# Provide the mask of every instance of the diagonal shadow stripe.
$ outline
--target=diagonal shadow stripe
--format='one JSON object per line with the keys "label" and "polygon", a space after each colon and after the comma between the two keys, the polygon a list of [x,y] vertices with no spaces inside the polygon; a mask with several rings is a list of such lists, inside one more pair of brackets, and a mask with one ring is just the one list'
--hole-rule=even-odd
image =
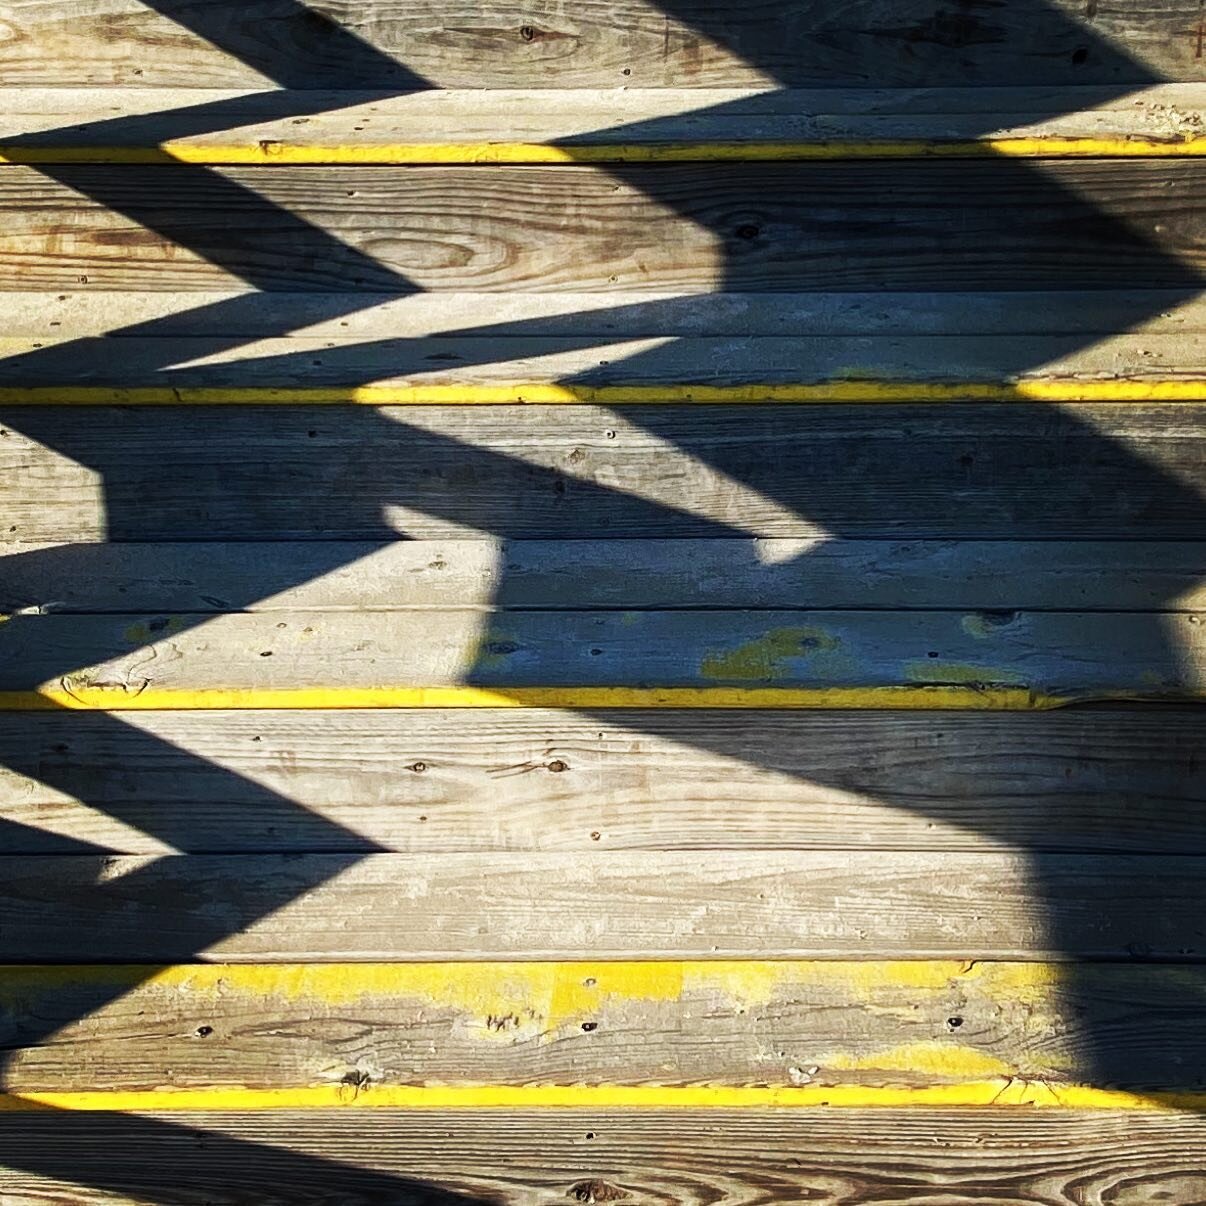
{"label": "diagonal shadow stripe", "polygon": [[[84,182],[96,190],[97,199],[124,211],[142,225],[150,226],[176,241],[190,244],[212,261],[229,268],[233,259],[248,281],[272,284],[271,273],[258,260],[260,250],[252,241],[238,243],[203,222],[179,227],[173,215],[164,216],[144,210],[140,212],[128,199],[123,186],[107,193],[105,182],[97,183],[92,176],[75,174],[73,188]],[[379,287],[409,289],[415,287],[394,271],[389,273],[390,285],[381,286],[383,266],[338,243],[332,248],[328,239],[315,233],[315,227],[300,222],[292,214],[281,218],[279,211],[265,213],[273,225],[284,222],[290,238],[290,257],[303,262],[307,255],[335,254],[337,264],[347,267],[354,279],[356,272],[363,272],[362,282],[378,282]],[[646,191],[653,190],[659,201],[673,207],[677,204],[684,215],[713,229],[723,241],[728,262],[726,284],[732,289],[757,278],[756,254],[746,250],[745,242],[734,242],[730,216],[702,218],[694,208],[676,201],[676,197],[684,195],[665,187],[657,194],[658,177],[629,173],[633,185]],[[478,520],[472,525],[507,532],[506,524],[499,525],[492,515],[484,515],[482,503],[448,498],[446,488],[417,488],[408,481],[394,493],[408,504],[431,513],[455,516],[460,523]],[[814,488],[805,494],[784,488],[778,497],[803,514],[821,513],[835,530],[859,531],[856,505],[853,507],[847,490],[844,500],[839,492],[830,496]],[[1122,449],[1100,447],[1109,442],[1095,437],[1100,452],[1136,475],[1153,498],[1167,498],[1175,492],[1189,515],[1199,505],[1194,491],[1164,476],[1155,468],[1138,463]],[[109,490],[110,523],[113,536],[135,538],[142,520],[137,517],[129,494],[122,487],[123,466],[100,457],[92,462],[105,474]],[[732,443],[719,450],[696,445],[691,451],[722,465],[737,480],[756,483],[760,489],[766,489],[764,467],[751,459],[751,450]],[[340,423],[355,424],[356,438],[368,447],[391,435],[398,441],[398,424],[387,424],[376,418],[340,415]],[[381,518],[382,494],[358,504],[360,519],[352,520],[352,531],[370,533],[385,540],[393,531]],[[683,429],[688,425],[663,412],[627,412],[668,438],[691,448],[690,434]],[[1131,249],[1151,246],[1118,225],[1103,225],[1088,206],[1082,216],[1092,223],[1093,239],[1118,240]],[[293,533],[292,518],[283,513],[288,509],[287,502],[275,504],[275,508],[257,518],[265,530]],[[639,508],[641,522],[661,523],[673,530],[688,523],[688,517],[643,505]],[[212,185],[212,174],[205,174],[205,188],[217,188],[236,210],[250,204],[261,205],[263,200],[246,196],[247,190]],[[1165,262],[1164,267],[1169,277],[1187,296],[1198,288],[1197,275],[1190,270],[1182,270]],[[631,501],[616,499],[606,490],[592,494],[591,504],[597,508],[632,507]],[[302,373],[306,367],[300,359],[291,364],[286,359],[272,365],[273,371]],[[1003,483],[997,503],[1002,507],[1002,531],[1010,527],[1007,511],[1008,487]],[[1053,429],[1053,438],[1070,438],[1076,422],[1062,417],[1062,434]],[[182,462],[191,449],[179,445],[169,453],[169,464],[174,459]],[[931,517],[917,513],[905,520],[924,530]],[[765,59],[781,52],[779,41],[760,48]],[[80,451],[73,438],[58,443],[70,456]],[[724,39],[724,24],[708,26],[709,36]],[[1136,323],[1147,316],[1142,299],[1136,299]],[[1080,431],[1078,434],[1085,443],[1094,441],[1094,432]],[[867,504],[864,518],[870,520],[876,512]],[[30,415],[21,415],[22,425],[29,431]],[[500,589],[500,603],[506,603],[506,583]],[[741,53],[754,55],[746,43],[741,43]],[[1049,265],[1035,264],[1035,272],[1048,271]],[[275,579],[272,589],[280,589],[284,576]],[[526,530],[518,523],[511,529],[516,535]],[[51,435],[51,424],[41,429],[43,437]],[[355,295],[348,297],[349,309],[355,306]],[[550,485],[555,485],[555,475],[547,475]],[[1119,58],[1119,72],[1127,65]],[[54,353],[68,359],[64,350]],[[642,366],[625,366],[639,372]],[[191,181],[201,184],[194,174]],[[942,37],[934,44],[943,45]]]}

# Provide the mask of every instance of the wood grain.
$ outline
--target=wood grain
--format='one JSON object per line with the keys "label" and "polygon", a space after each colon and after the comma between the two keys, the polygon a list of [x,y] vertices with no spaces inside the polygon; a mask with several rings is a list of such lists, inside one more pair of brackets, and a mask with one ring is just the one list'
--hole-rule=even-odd
{"label": "wood grain", "polygon": [[[1179,335],[1188,349],[1206,330],[1206,298],[1176,290],[1128,288],[1117,290],[970,292],[760,292],[688,294],[652,290],[615,292],[363,294],[350,310],[343,295],[318,292],[263,293],[244,291],[69,291],[58,293],[0,290],[0,320],[7,337],[39,341],[105,335],[115,338],[238,337],[235,345],[292,332],[329,340],[358,339],[372,346],[381,339],[456,338],[598,338],[599,346],[622,339],[757,336],[862,337],[1084,335],[1094,342],[1128,334]],[[24,360],[31,372],[38,368],[33,357]]]}
{"label": "wood grain", "polygon": [[613,711],[584,716],[538,709],[465,712],[438,710],[144,713],[113,716],[75,712],[9,714],[0,728],[0,849],[7,854],[65,853],[86,843],[119,853],[361,851],[366,843],[402,852],[848,848],[974,851],[1009,846],[1040,850],[1206,854],[1200,758],[1206,715],[1191,709],[1075,711],[1027,715],[962,713]]}
{"label": "wood grain", "polygon": [[886,143],[995,143],[1005,140],[1119,140],[1170,151],[1199,132],[1195,117],[1206,105],[1206,87],[1184,82],[1126,90],[1106,86],[779,90],[721,89],[562,89],[430,90],[401,94],[299,90],[266,92],[181,88],[7,88],[5,113],[0,114],[0,156],[46,160],[49,147],[61,152],[55,161],[106,160],[106,152],[134,148],[148,154],[163,147],[165,156],[226,163],[232,148],[278,160],[290,148],[320,149],[328,155],[404,146],[446,153],[452,147],[496,150],[519,144],[563,147],[621,158],[674,144],[803,145]]}
{"label": "wood grain", "polygon": [[899,607],[986,610],[1200,610],[1206,607],[1206,543],[1184,541],[890,541],[758,539],[511,541],[484,538],[371,542],[155,543],[32,545],[1,541],[0,613],[176,612],[203,615],[234,611],[460,608],[624,609],[731,608],[795,610]]}
{"label": "wood grain", "polygon": [[[475,687],[523,702],[568,707],[599,705],[590,688],[708,690],[722,688],[781,690],[789,707],[795,691],[823,703],[831,689],[838,706],[889,706],[897,693],[905,707],[934,687],[935,707],[943,707],[948,689],[963,690],[987,707],[1115,699],[1206,699],[1206,627],[1199,613],[823,611],[797,612],[697,611],[511,611],[492,616],[473,610],[443,610],[244,613],[205,618],[132,614],[16,616],[0,627],[0,705],[17,706],[32,691],[93,707],[254,707],[261,692],[270,708],[272,692],[301,692],[300,706],[423,706],[423,688]],[[1000,693],[1030,697],[1007,705],[995,702]]]}
{"label": "wood grain", "polygon": [[985,13],[955,15],[932,0],[865,4],[849,10],[821,3],[762,0],[732,9],[694,0],[655,4],[640,0],[610,0],[569,11],[552,1],[474,3],[326,0],[299,8],[261,0],[234,10],[177,6],[157,11],[130,0],[109,0],[83,9],[67,0],[32,5],[8,4],[0,69],[11,83],[245,87],[280,86],[406,89],[425,82],[445,87],[699,86],[1014,84],[1148,83],[1160,79],[1202,79],[1190,31],[1199,11],[1184,0],[1102,4],[1091,13],[1069,0],[1034,0]]}
{"label": "wood grain", "polygon": [[0,289],[223,289],[240,280],[269,291],[548,290],[1070,289],[1123,287],[1130,282],[1197,292],[1206,262],[1206,217],[1191,203],[1206,183],[1206,160],[1025,161],[997,160],[823,163],[728,165],[652,165],[606,170],[582,166],[502,167],[204,168],[183,165],[55,167],[53,180],[34,168],[8,167],[0,178]]}
{"label": "wood grain", "polygon": [[[1093,1088],[1156,1094],[1199,1087],[1206,1056],[1195,1025],[1206,990],[1206,968],[1163,965],[819,962],[735,963],[392,964],[135,967],[62,966],[0,969],[0,1039],[6,1048],[5,1094],[203,1090],[221,1102],[224,1090],[329,1087],[353,1083],[369,1096],[391,1086],[761,1086],[827,1089],[966,1088],[985,1081],[1038,1080],[1055,1095],[1090,1078]],[[1099,1048],[1105,1031],[1114,1054],[1103,1068]]]}
{"label": "wood grain", "polygon": [[385,1200],[437,1206],[523,1206],[569,1200],[737,1206],[740,1202],[808,1200],[822,1206],[884,1206],[934,1196],[1006,1206],[1066,1206],[1070,1202],[1143,1206],[1162,1192],[1188,1203],[1206,1194],[1204,1121],[1196,1115],[994,1109],[971,1111],[880,1110],[791,1113],[772,1111],[685,1113],[565,1111],[465,1113],[374,1112],[370,1129],[362,1113],[321,1112],[129,1117],[55,1113],[6,1117],[1,1188],[16,1199],[54,1206],[133,1206],[149,1199],[167,1206],[318,1206],[375,1206]]}
{"label": "wood grain", "polygon": [[1187,404],[1036,407],[813,406],[805,413],[778,406],[626,408],[622,413],[597,407],[423,408],[223,408],[105,409],[82,418],[68,408],[6,408],[0,428],[0,494],[10,541],[127,541],[447,538],[471,534],[551,538],[731,536],[1024,539],[1201,539],[1203,529],[1202,472],[1206,406]]}
{"label": "wood grain", "polygon": [[[1076,402],[1076,389],[1092,390],[1100,383],[1112,383],[1125,400],[1142,400],[1149,384],[1172,380],[1189,396],[1206,396],[1206,348],[1180,334],[1141,332],[1109,335],[1088,342],[1083,334],[1007,336],[782,337],[749,335],[717,338],[596,339],[586,348],[581,338],[463,337],[382,339],[367,344],[358,339],[305,336],[250,341],[232,348],[214,350],[212,337],[128,338],[91,341],[0,338],[0,393],[27,387],[101,386],[203,388],[247,391],[246,401],[256,401],[258,390],[298,388],[308,390],[369,384],[387,388],[444,391],[428,401],[472,399],[476,387],[513,388],[515,398],[525,399],[523,387],[556,384],[602,389],[632,386],[652,392],[652,401],[676,401],[684,386],[725,387],[742,386],[755,401],[770,400],[776,386],[829,384],[873,398],[880,382],[899,383],[926,401],[925,385],[952,385],[956,400],[975,400],[982,386],[1017,386],[1017,398],[1051,383]],[[1139,386],[1128,399],[1126,382]]]}
{"label": "wood grain", "polygon": [[1197,962],[1206,954],[1202,920],[1206,906],[1206,859],[1194,856],[1101,856],[940,853],[715,851],[594,853],[558,853],[167,856],[17,856],[0,861],[0,959],[16,962],[170,962],[195,957],[240,962],[488,959],[749,958],[1175,959]]}

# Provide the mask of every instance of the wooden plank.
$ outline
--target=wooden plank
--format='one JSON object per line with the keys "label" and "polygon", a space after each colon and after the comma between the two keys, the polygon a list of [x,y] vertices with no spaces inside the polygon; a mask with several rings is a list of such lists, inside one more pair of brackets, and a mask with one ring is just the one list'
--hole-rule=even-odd
{"label": "wooden plank", "polygon": [[1206,543],[1184,541],[863,541],[838,539],[506,540],[485,538],[432,541],[219,543],[215,542],[31,545],[0,541],[4,578],[0,586],[0,613],[180,612],[203,615],[234,611],[456,608],[642,609],[721,608],[797,610],[898,607],[986,610],[1200,610],[1206,607]]}
{"label": "wooden plank", "polygon": [[618,412],[594,407],[314,409],[274,407],[107,409],[81,420],[70,408],[11,408],[3,412],[0,443],[0,494],[9,541],[239,540],[444,538],[474,534],[550,538],[730,536],[1027,539],[1201,539],[1201,483],[1206,406],[1162,405],[1027,407],[810,406],[805,417],[791,407],[644,407]]}
{"label": "wooden plank", "polygon": [[614,0],[570,13],[557,3],[496,0],[487,9],[469,0],[378,1],[354,6],[335,0],[314,4],[305,16],[261,2],[234,10],[152,10],[132,0],[108,0],[97,9],[54,0],[33,6],[8,5],[0,69],[13,84],[262,87],[269,81],[285,86],[408,89],[424,82],[444,87],[765,87],[769,83],[798,85],[1073,84],[1143,84],[1159,79],[1202,79],[1191,32],[1199,10],[1185,0],[1103,4],[1091,14],[1072,0],[1050,0],[957,19],[933,0],[869,4],[853,12],[823,4],[769,0],[721,11],[701,0],[661,6],[641,0]]}
{"label": "wooden plank", "polygon": [[[0,162],[373,163],[621,161],[750,158],[875,157],[907,154],[1144,155],[1201,153],[1206,147],[1196,115],[1206,107],[1206,89],[1199,83],[1159,84],[1121,94],[1117,88],[1081,87],[778,90],[716,89],[420,91],[400,95],[303,91],[242,93],[230,90],[174,88],[9,88],[0,122]],[[224,116],[217,129],[197,118],[207,108]]]}
{"label": "wooden plank", "polygon": [[149,712],[114,717],[95,713],[13,713],[0,728],[0,849],[7,854],[50,854],[92,847],[121,853],[362,851],[366,845],[406,852],[770,849],[981,850],[1007,846],[1050,851],[1206,854],[1200,755],[1206,716],[1191,709],[1068,711],[1042,715],[980,713],[644,711],[576,715],[539,709],[466,712],[440,709],[371,711]]}
{"label": "wooden plank", "polygon": [[1197,292],[1206,262],[1206,218],[1180,201],[1206,188],[1206,160],[991,160],[772,164],[633,166],[620,173],[586,166],[227,168],[204,171],[189,165],[60,166],[51,178],[36,168],[13,166],[0,174],[0,287],[8,289],[223,289],[240,279],[265,290],[405,291],[618,290],[1001,289],[1120,288],[1130,281]]}
{"label": "wooden plank", "polygon": [[1206,628],[1199,613],[822,611],[807,612],[689,611],[511,611],[491,617],[475,609],[434,611],[241,613],[197,620],[183,615],[116,614],[17,616],[0,628],[0,707],[173,708],[507,706],[769,706],[1041,708],[1072,702],[1115,699],[1206,700]]}
{"label": "wooden plank", "polygon": [[1203,1118],[1193,1113],[995,1110],[888,1110],[803,1112],[499,1111],[490,1113],[377,1111],[369,1128],[362,1112],[329,1111],[155,1116],[28,1114],[7,1117],[1,1188],[14,1198],[57,1206],[139,1206],[146,1201],[182,1206],[201,1200],[216,1206],[308,1200],[358,1206],[398,1200],[436,1206],[529,1206],[534,1202],[670,1201],[692,1206],[755,1200],[807,1200],[821,1206],[928,1198],[990,1201],[999,1206],[1057,1206],[1071,1200],[1135,1205],[1163,1194],[1190,1203],[1206,1192]]}
{"label": "wooden plank", "polygon": [[[1202,967],[963,962],[737,962],[238,965],[9,967],[0,969],[1,1035],[8,1053],[1,1110],[31,1101],[63,1108],[231,1108],[406,1104],[424,1108],[491,1103],[502,1089],[514,1105],[542,1105],[570,1086],[597,1108],[608,1093],[660,1106],[757,1102],[789,1106],[913,1104],[1052,1104],[1147,1109],[1155,1102],[1206,1100],[1200,1089],[1206,1046],[1195,1036],[1206,972]],[[1116,1055],[1104,1060],[1099,1048],[1105,1031]]]}
{"label": "wooden plank", "polygon": [[[1100,341],[1127,331],[1182,336],[1189,348],[1206,330],[1206,299],[1180,291],[1127,288],[1123,290],[893,293],[842,292],[681,294],[663,291],[622,292],[361,294],[350,311],[343,297],[327,293],[267,293],[228,291],[72,291],[52,293],[0,290],[0,321],[7,336],[45,342],[47,338],[105,335],[114,338],[238,336],[242,343],[293,331],[315,338],[369,340],[436,337],[559,338],[604,337],[605,342],[661,336],[674,338],[791,335],[847,337],[1086,335]],[[36,365],[32,357],[25,361],[32,373]]]}
{"label": "wooden plank", "polygon": [[1084,958],[1201,960],[1206,954],[1201,925],[1206,902],[1206,859],[1195,856],[1063,855],[1058,854],[728,851],[563,853],[112,856],[63,855],[5,857],[0,864],[0,960],[15,962],[173,962],[200,952],[210,961],[253,962],[489,959],[494,960],[737,958],[1066,960]]}
{"label": "wooden plank", "polygon": [[1082,402],[1196,400],[1206,396],[1206,340],[1143,332],[1104,336],[1087,342],[1084,335],[856,337],[744,336],[591,340],[584,348],[582,338],[466,337],[364,341],[306,336],[258,340],[215,351],[212,336],[106,339],[99,340],[0,338],[0,402],[49,404],[326,403],[412,404],[754,402],[944,402],[987,401]]}

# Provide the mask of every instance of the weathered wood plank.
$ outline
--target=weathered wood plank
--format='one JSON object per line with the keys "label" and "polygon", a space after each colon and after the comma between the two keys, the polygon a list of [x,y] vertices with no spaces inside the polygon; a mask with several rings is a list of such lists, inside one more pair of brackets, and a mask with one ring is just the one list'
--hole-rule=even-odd
{"label": "weathered wood plank", "polygon": [[0,849],[7,854],[49,854],[91,845],[121,853],[362,851],[367,843],[402,852],[861,848],[972,851],[1007,846],[1054,851],[1206,854],[1206,815],[1200,759],[1206,715],[1194,709],[1064,711],[1041,715],[881,712],[602,711],[587,717],[538,709],[466,712],[439,710],[146,713],[14,713],[0,727]]}
{"label": "weathered wood plank", "polygon": [[169,962],[194,957],[233,962],[492,959],[503,960],[702,958],[973,959],[1038,960],[1154,958],[1197,962],[1206,957],[1206,859],[1194,856],[1105,856],[887,852],[731,851],[555,853],[165,856],[18,856],[0,860],[0,960],[16,962]]}
{"label": "weathered wood plank", "polygon": [[38,399],[54,404],[83,401],[129,403],[156,397],[161,402],[289,400],[324,402],[361,401],[427,403],[598,401],[603,402],[744,401],[950,401],[1027,399],[1062,402],[1163,400],[1206,397],[1206,339],[1147,332],[1108,334],[1087,342],[1084,334],[1036,335],[821,337],[760,336],[593,339],[512,336],[362,339],[304,336],[251,341],[215,351],[212,336],[80,340],[0,338],[0,399],[12,403]]}
{"label": "weathered wood plank", "polygon": [[[738,962],[237,965],[8,967],[0,969],[0,1039],[6,1048],[5,1098],[36,1094],[49,1104],[76,1094],[153,1109],[157,1090],[193,1092],[220,1110],[235,1100],[296,1104],[359,1089],[369,1100],[403,1088],[441,1108],[443,1088],[500,1087],[536,1091],[562,1086],[619,1086],[666,1090],[663,1105],[689,1100],[691,1088],[782,1090],[783,1104],[878,1104],[896,1090],[921,1089],[952,1104],[976,1102],[990,1084],[1004,1097],[1014,1081],[1038,1082],[1049,1102],[1108,1100],[1102,1090],[1127,1094],[1132,1102],[1200,1089],[1206,1053],[1197,1023],[1206,986],[1202,967],[950,962]],[[1106,1031],[1112,1056],[1104,1062],[1100,1048]]]}
{"label": "weathered wood plank", "polygon": [[373,1112],[370,1126],[361,1112],[322,1111],[154,1116],[31,1114],[7,1116],[0,1188],[17,1200],[53,1206],[136,1206],[150,1199],[166,1206],[297,1206],[375,1206],[384,1201],[440,1206],[518,1206],[569,1201],[671,1202],[685,1206],[732,1206],[751,1201],[808,1201],[821,1206],[889,1206],[902,1200],[940,1199],[989,1202],[997,1206],[1062,1206],[1071,1201],[1139,1206],[1164,1194],[1187,1203],[1206,1194],[1206,1124],[1198,1114],[984,1109],[972,1111],[607,1111]]}
{"label": "weathered wood plank", "polygon": [[631,706],[794,706],[1041,707],[1070,702],[1115,699],[1206,700],[1206,627],[1199,613],[830,611],[793,612],[705,611],[510,611],[491,616],[474,609],[245,613],[203,618],[146,614],[20,615],[0,626],[0,707],[73,706],[101,708],[495,706],[513,703],[552,707]]}
{"label": "weathered wood plank", "polygon": [[[0,159],[12,162],[119,162],[181,159],[191,162],[529,162],[592,159],[638,160],[652,156],[721,158],[733,153],[766,157],[827,156],[840,145],[844,155],[893,154],[925,143],[925,153],[965,153],[980,145],[986,154],[1182,153],[1201,135],[1200,111],[1206,108],[1206,87],[1188,82],[1121,91],[1117,87],[879,88],[756,91],[737,89],[420,91],[401,95],[304,91],[243,93],[228,90],[172,88],[9,88],[0,122]],[[221,123],[197,120],[206,109],[223,114]]]}
{"label": "weathered wood plank", "polygon": [[240,279],[267,290],[607,290],[1011,289],[1118,288],[1130,282],[1197,292],[1206,263],[1206,217],[1190,203],[1206,186],[1206,160],[1018,161],[991,160],[771,164],[631,166],[620,173],[584,166],[245,168],[202,169],[186,165],[56,167],[53,179],[33,167],[10,167],[0,177],[0,287],[8,289],[221,289]]}
{"label": "weathered wood plank", "polygon": [[663,336],[678,338],[771,335],[873,337],[1083,334],[1104,340],[1125,331],[1181,336],[1188,342],[1206,332],[1206,299],[1175,290],[1129,289],[1031,292],[761,293],[676,294],[663,291],[628,292],[362,294],[350,312],[343,298],[329,293],[208,291],[0,292],[0,319],[7,337],[35,339],[105,335],[115,338],[237,336],[244,342],[294,331],[316,338],[370,340],[433,337],[561,338],[604,337],[604,341]]}
{"label": "weathered wood plank", "polygon": [[447,608],[733,608],[786,610],[896,608],[1112,611],[1206,609],[1206,543],[1153,541],[856,541],[839,539],[503,540],[484,538],[436,541],[99,544],[30,545],[0,541],[0,613],[174,612],[204,614],[239,611]]}
{"label": "weathered wood plank", "polygon": [[0,495],[9,540],[237,540],[446,538],[471,532],[549,538],[729,536],[1041,539],[1201,539],[1203,529],[1202,472],[1206,406],[1184,404],[1029,407],[944,406],[813,406],[805,414],[784,406],[595,408],[579,407],[234,408],[108,409],[82,417],[67,407],[5,409],[0,450]]}
{"label": "weathered wood plank", "polygon": [[1202,79],[1192,31],[1199,9],[1184,0],[1102,4],[1090,13],[1072,0],[1034,0],[985,13],[955,16],[932,0],[866,4],[850,10],[820,3],[767,0],[722,9],[701,0],[656,4],[641,0],[615,0],[569,11],[552,0],[496,0],[486,8],[469,0],[375,1],[322,0],[298,11],[266,3],[221,7],[151,9],[133,0],[107,0],[84,10],[66,0],[7,5],[0,71],[13,84],[263,87],[266,81],[286,86],[406,89],[425,82],[447,87],[709,86],[830,85],[1040,84],[1147,83],[1160,79]]}

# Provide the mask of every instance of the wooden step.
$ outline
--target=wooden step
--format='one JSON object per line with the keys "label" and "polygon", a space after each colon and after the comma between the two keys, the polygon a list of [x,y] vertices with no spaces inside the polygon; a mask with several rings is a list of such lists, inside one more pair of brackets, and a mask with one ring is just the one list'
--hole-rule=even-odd
{"label": "wooden step", "polygon": [[481,535],[540,538],[782,537],[789,538],[1200,540],[1204,528],[1200,487],[1206,408],[1196,403],[1051,407],[961,406],[785,406],[635,407],[622,412],[594,407],[339,407],[115,408],[81,413],[69,407],[12,407],[3,412],[0,442],[0,502],[9,541],[370,540]]}
{"label": "wooden step", "polygon": [[949,610],[1193,611],[1206,609],[1206,543],[1190,541],[873,540],[764,538],[505,540],[483,535],[477,538],[375,542],[200,542],[28,544],[0,541],[5,574],[0,587],[0,613],[65,614],[127,612],[215,615],[227,612],[443,609],[736,609],[789,611],[914,608]]}
{"label": "wooden step", "polygon": [[1029,290],[1144,287],[1200,292],[1206,219],[1181,201],[1206,187],[1206,159],[1014,160],[996,157],[964,161],[839,162],[651,165],[608,169],[587,166],[237,167],[210,170],[193,165],[117,165],[9,166],[0,171],[0,289],[227,290],[236,279],[267,291],[330,289],[349,293],[346,309],[355,309],[355,292],[566,290],[583,291]]}
{"label": "wooden step", "polygon": [[[1206,1050],[1195,1032],[1206,968],[1166,965],[966,962],[737,962],[184,965],[171,967],[41,966],[0,968],[1,1036],[9,1054],[1,1110],[39,1104],[68,1109],[281,1109],[318,1106],[523,1107],[927,1106],[993,1104],[1133,1108],[1206,1105],[1200,1082]],[[1101,1050],[1103,1030],[1110,1035],[1109,1055]],[[1077,1078],[1094,1068],[1092,1084]]]}
{"label": "wooden step", "polygon": [[1159,1192],[1192,1202],[1206,1190],[1201,1153],[1206,1127],[1200,1114],[1131,1111],[982,1110],[718,1111],[375,1111],[368,1122],[361,1111],[147,1115],[31,1113],[6,1117],[3,1184],[13,1196],[54,1203],[122,1204],[207,1202],[215,1206],[306,1200],[364,1206],[392,1200],[447,1206],[484,1202],[513,1206],[550,1202],[668,1201],[696,1206],[771,1198],[840,1206],[852,1201],[944,1197],[952,1201],[987,1200],[1009,1206],[1070,1200],[1138,1203]]}
{"label": "wooden step", "polygon": [[1202,302],[1164,291],[1059,294],[769,295],[691,297],[624,295],[614,305],[597,295],[497,299],[483,294],[375,298],[361,311],[338,295],[272,295],[278,306],[254,295],[224,295],[215,306],[198,293],[156,302],[157,294],[0,294],[0,312],[7,334],[0,342],[0,400],[11,404],[330,403],[410,404],[711,402],[1086,401],[1182,400],[1206,397],[1206,321]]}
{"label": "wooden step", "polygon": [[1201,920],[1206,903],[1206,860],[1199,856],[1157,856],[875,851],[595,851],[574,853],[318,854],[145,856],[28,855],[4,859],[0,871],[0,960],[23,963],[232,961],[259,962],[635,959],[805,959],[1170,960],[1198,963],[1206,956]]}
{"label": "wooden step", "polygon": [[0,122],[0,163],[138,163],[273,164],[524,163],[908,157],[917,155],[1110,156],[1202,154],[1206,145],[1197,116],[1206,106],[1206,85],[1185,82],[1128,90],[1101,86],[877,89],[706,89],[421,91],[401,94],[294,90],[274,92],[189,88],[9,88]]}
{"label": "wooden step", "polygon": [[17,616],[1,629],[0,708],[73,707],[125,710],[180,708],[494,707],[511,705],[562,708],[631,707],[902,707],[1045,708],[1067,703],[1115,699],[1206,700],[1206,626],[1200,613],[824,611],[797,612],[697,611],[511,611],[492,618],[475,609],[420,612],[293,612],[234,614],[197,620],[186,616],[132,614]]}
{"label": "wooden step", "polygon": [[1109,708],[1048,713],[614,710],[579,714],[536,709],[308,710],[105,713],[76,711],[7,713],[0,735],[0,848],[5,854],[230,852],[362,853],[367,847],[413,853],[514,851],[883,849],[983,851],[1009,847],[1043,851],[1206,854],[1200,759],[1206,715],[1201,708]]}
{"label": "wooden step", "polygon": [[[345,296],[328,292],[262,293],[243,288],[215,291],[69,290],[65,292],[0,291],[0,318],[6,338],[45,342],[101,336],[122,342],[95,346],[125,348],[127,341],[178,338],[213,338],[215,356],[244,343],[296,335],[335,341],[359,338],[370,353],[384,339],[546,338],[599,340],[598,345],[627,339],[762,336],[858,338],[1089,336],[1093,342],[1125,338],[1128,333],[1182,337],[1190,357],[1206,330],[1206,299],[1194,292],[1145,288],[1040,291],[754,292],[702,294],[652,290],[595,292],[509,293],[455,292],[361,294],[349,310]],[[33,356],[22,361],[32,374],[41,368]],[[87,369],[87,357],[82,357],[74,372]],[[15,379],[16,365],[3,367]]]}
{"label": "wooden step", "polygon": [[67,0],[46,0],[6,11],[8,35],[0,46],[0,70],[11,84],[255,88],[268,86],[411,90],[417,87],[685,87],[1017,85],[1100,84],[1126,89],[1163,79],[1202,80],[1193,27],[1200,13],[1190,0],[1158,0],[1086,10],[1081,0],[1029,2],[968,19],[956,19],[939,0],[910,0],[902,5],[846,7],[812,1],[762,0],[733,9],[698,0],[659,5],[642,0],[613,0],[569,10],[554,0],[416,0],[403,6],[388,0],[353,5],[333,2],[297,10],[258,0],[233,10],[202,5],[152,9],[136,0],[109,0],[96,12]]}
{"label": "wooden step", "polygon": [[116,346],[92,346],[71,340],[0,339],[0,404],[278,403],[467,404],[590,402],[613,404],[672,402],[907,402],[994,401],[1082,402],[1195,400],[1206,397],[1206,341],[1142,332],[1086,341],[1085,335],[1035,336],[790,337],[749,335],[726,338],[595,340],[510,337],[363,340],[297,336],[252,342],[214,353],[211,337],[125,338]]}

